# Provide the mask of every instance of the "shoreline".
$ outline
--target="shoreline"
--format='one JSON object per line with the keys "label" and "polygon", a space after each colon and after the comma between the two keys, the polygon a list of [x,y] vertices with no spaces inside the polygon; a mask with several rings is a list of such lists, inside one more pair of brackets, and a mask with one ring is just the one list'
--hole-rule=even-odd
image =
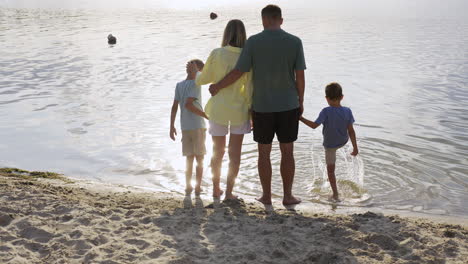
{"label": "shoreline", "polygon": [[[309,214],[322,213],[320,214],[343,215],[349,215],[359,213],[364,213],[368,211],[376,212],[385,215],[396,215],[413,219],[422,219],[434,222],[435,223],[444,223],[464,226],[462,227],[468,228],[468,216],[458,215],[445,215],[392,209],[388,209],[377,207],[371,207],[349,206],[338,205],[336,209],[332,209],[333,205],[331,204],[315,203],[307,201],[304,201],[300,204],[289,208],[294,210]],[[104,187],[110,191],[128,191],[128,190],[141,193],[154,194],[158,196],[170,195],[181,198],[185,196],[184,194],[174,191],[162,191],[141,186],[135,186],[123,184],[105,183],[100,181],[86,180],[77,178],[67,177],[75,182],[75,183],[87,188],[95,188],[92,186],[99,186]],[[280,200],[273,200],[273,210],[286,210],[285,206],[281,204]],[[260,207],[265,207],[253,198],[246,198],[242,197],[240,198],[246,202],[254,204]],[[213,198],[202,193],[200,197],[205,201],[213,202]],[[269,208],[265,210],[272,210]]]}
{"label": "shoreline", "polygon": [[150,192],[134,187],[63,178],[29,178],[0,176],[1,195],[0,200],[0,262],[5,263],[213,263],[419,263],[463,263],[468,257],[468,232],[465,221],[455,225],[442,220],[394,215],[367,208],[360,211],[325,213],[313,211],[298,206],[293,212],[277,206],[274,211],[267,211],[257,203],[248,201],[232,204],[213,204],[207,199],[190,198],[175,194]]}

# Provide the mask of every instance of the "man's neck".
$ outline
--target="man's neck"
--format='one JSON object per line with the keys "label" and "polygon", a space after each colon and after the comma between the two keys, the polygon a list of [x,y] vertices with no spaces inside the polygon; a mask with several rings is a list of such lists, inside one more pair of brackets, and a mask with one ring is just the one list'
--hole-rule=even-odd
{"label": "man's neck", "polygon": [[270,26],[264,27],[265,30],[280,30],[281,28],[281,26],[279,25],[272,25]]}
{"label": "man's neck", "polygon": [[196,74],[188,74],[186,78],[186,80],[195,80],[196,76]]}

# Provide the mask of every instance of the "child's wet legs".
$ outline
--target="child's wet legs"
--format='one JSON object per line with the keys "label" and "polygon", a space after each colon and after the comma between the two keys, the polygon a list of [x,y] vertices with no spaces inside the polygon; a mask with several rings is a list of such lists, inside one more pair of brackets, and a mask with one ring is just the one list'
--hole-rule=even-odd
{"label": "child's wet legs", "polygon": [[185,173],[186,179],[186,188],[185,190],[187,194],[191,193],[193,188],[192,187],[191,181],[193,170],[193,166],[194,156],[187,156],[186,159],[186,169]]}
{"label": "child's wet legs", "polygon": [[333,199],[338,200],[338,194],[336,182],[335,171],[335,164],[329,164],[328,166],[327,164],[327,169],[328,177],[333,193]]}
{"label": "child's wet legs", "polygon": [[204,156],[202,155],[198,155],[200,156],[196,156],[197,165],[196,168],[196,179],[195,192],[197,195],[201,193],[201,183],[203,175],[203,170],[204,170],[203,166]]}

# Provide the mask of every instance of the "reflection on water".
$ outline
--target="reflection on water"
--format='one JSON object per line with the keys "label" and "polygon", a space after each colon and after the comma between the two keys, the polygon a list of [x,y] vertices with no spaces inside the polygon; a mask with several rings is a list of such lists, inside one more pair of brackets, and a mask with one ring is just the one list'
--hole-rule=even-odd
{"label": "reflection on water", "polygon": [[[185,62],[193,57],[205,60],[211,50],[219,45],[224,26],[230,18],[241,18],[245,23],[249,35],[262,30],[257,10],[244,7],[220,9],[220,17],[215,22],[208,19],[206,10],[118,9],[46,9],[0,8],[0,166],[10,166],[28,169],[59,171],[75,177],[135,185],[158,190],[168,190],[184,193],[184,159],[181,155],[181,143],[169,140],[168,133],[170,108],[176,83],[184,78]],[[292,5],[284,7],[285,29],[301,37],[304,44],[307,62],[305,115],[313,120],[325,105],[323,86],[332,81],[339,81],[344,88],[345,99],[343,103],[353,109],[361,152],[358,158],[350,158],[346,148],[340,152],[337,167],[338,185],[344,196],[343,206],[371,206],[436,214],[467,215],[468,185],[468,59],[468,23],[465,17],[449,10],[446,14],[401,16],[396,12],[382,16],[367,14],[334,16],[315,7],[298,8]],[[330,192],[323,163],[320,131],[301,126],[299,139],[295,147],[297,167],[294,191],[304,200],[326,204]],[[241,169],[236,190],[243,197],[254,197],[260,193],[256,160],[256,145],[248,135],[243,148]],[[272,156],[275,198],[282,197],[279,171],[279,148],[274,144]],[[204,189],[210,196],[209,152],[205,161]],[[106,37],[111,32],[119,39],[116,46],[108,46]],[[453,2],[443,9],[463,10]],[[209,93],[204,89],[204,102],[208,100]],[[402,5],[405,12],[415,7]],[[327,6],[327,12],[338,7]],[[227,161],[222,171],[227,172]],[[207,148],[212,146],[208,139]]]}

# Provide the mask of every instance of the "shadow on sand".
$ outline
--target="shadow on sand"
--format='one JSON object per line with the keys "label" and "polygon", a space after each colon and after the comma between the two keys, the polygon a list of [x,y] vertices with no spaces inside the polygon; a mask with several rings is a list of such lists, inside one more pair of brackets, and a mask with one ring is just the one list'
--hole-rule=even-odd
{"label": "shadow on sand", "polygon": [[169,222],[159,226],[163,234],[171,236],[174,241],[174,246],[177,250],[177,256],[172,263],[359,263],[363,262],[380,263],[419,263],[427,261],[435,263],[445,263],[444,256],[447,250],[457,252],[453,245],[438,245],[439,249],[425,246],[423,241],[429,238],[408,227],[399,217],[388,217],[370,212],[348,216],[327,216],[318,214],[306,216],[293,210],[277,210],[261,208],[253,204],[247,204],[242,201],[214,203],[203,208],[201,200],[197,198],[192,206],[190,197],[186,197],[183,208],[176,209],[167,217]]}

